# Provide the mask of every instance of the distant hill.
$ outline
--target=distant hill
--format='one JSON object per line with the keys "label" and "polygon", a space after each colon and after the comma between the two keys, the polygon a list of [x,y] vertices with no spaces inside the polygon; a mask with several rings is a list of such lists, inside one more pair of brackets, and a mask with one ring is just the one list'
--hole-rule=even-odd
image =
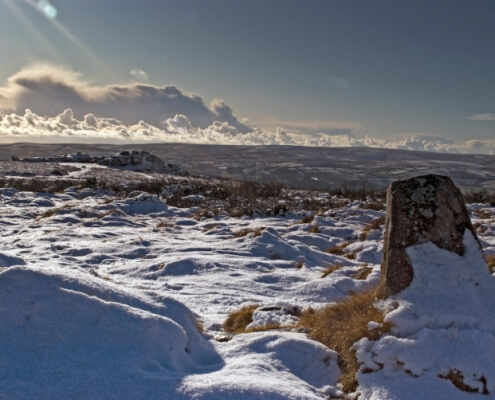
{"label": "distant hill", "polygon": [[391,180],[427,173],[436,173],[450,176],[456,184],[464,188],[484,188],[495,191],[495,156],[423,152],[416,151],[353,147],[349,148],[306,147],[288,146],[240,146],[173,144],[164,143],[154,144],[113,145],[101,144],[51,144],[18,143],[0,145],[0,160],[10,160],[14,154],[21,157],[34,156],[48,156],[71,153],[79,151],[96,155],[105,155],[123,150],[140,149],[148,151],[160,157],[167,163],[177,164],[194,174],[249,180],[282,182],[289,186],[310,189],[325,189],[344,185],[357,186],[386,187]]}

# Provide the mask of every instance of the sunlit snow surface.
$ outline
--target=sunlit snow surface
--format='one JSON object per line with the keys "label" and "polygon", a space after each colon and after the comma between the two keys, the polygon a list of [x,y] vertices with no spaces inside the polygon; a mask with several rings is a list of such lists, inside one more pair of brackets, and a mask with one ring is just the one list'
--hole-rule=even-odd
{"label": "sunlit snow surface", "polygon": [[[140,194],[122,199],[88,189],[53,195],[0,189],[0,267],[5,267],[0,274],[0,398],[29,399],[79,398],[84,399],[259,399],[324,399],[337,392],[338,367],[336,354],[297,331],[271,331],[238,335],[226,343],[212,339],[222,333],[222,324],[228,314],[246,304],[287,307],[319,306],[341,298],[350,292],[364,289],[379,281],[383,231],[372,231],[364,242],[358,239],[365,225],[384,212],[362,209],[357,201],[313,219],[320,232],[308,233],[309,224],[299,224],[302,214],[277,217],[233,218],[223,217],[195,220],[197,210],[169,207],[154,196]],[[420,279],[428,272],[427,264],[436,259],[435,269],[453,266],[444,277],[454,291],[441,294],[444,304],[416,282],[398,297],[387,317],[397,325],[396,331],[375,343],[356,344],[361,361],[377,372],[358,375],[363,398],[389,399],[416,398],[471,398],[476,395],[464,393],[437,375],[454,366],[476,375],[483,370],[492,394],[495,390],[494,320],[489,314],[494,306],[491,277],[487,272],[477,280],[483,261],[470,253],[463,258],[426,245],[408,251]],[[295,319],[283,313],[256,311],[254,326],[277,322],[287,325]],[[495,231],[493,218],[480,220],[488,227],[481,236],[484,250],[495,254]],[[345,251],[355,252],[354,260],[324,252],[342,241],[352,242]],[[351,278],[366,262],[373,270],[365,281]],[[235,236],[243,228],[262,228],[261,235]],[[340,264],[344,267],[321,279],[322,272],[329,264]],[[196,318],[204,325],[203,335],[196,329]],[[457,269],[472,264],[472,273]],[[483,305],[473,314],[470,304]],[[487,206],[473,205],[472,210],[483,208],[494,211]],[[402,397],[406,386],[411,397]],[[435,390],[439,396],[422,395]],[[405,368],[419,377],[404,373]],[[377,369],[376,360],[385,366]]]}

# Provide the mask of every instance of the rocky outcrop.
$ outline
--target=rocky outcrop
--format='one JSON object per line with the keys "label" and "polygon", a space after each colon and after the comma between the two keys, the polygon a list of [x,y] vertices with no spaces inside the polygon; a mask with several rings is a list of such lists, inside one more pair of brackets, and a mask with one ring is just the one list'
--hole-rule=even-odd
{"label": "rocky outcrop", "polygon": [[162,159],[148,152],[140,150],[135,150],[131,151],[124,151],[108,156],[93,156],[79,152],[60,156],[48,157],[32,157],[20,159],[14,155],[12,161],[33,162],[54,162],[58,163],[62,162],[69,163],[97,163],[101,165],[105,165],[111,167],[122,167],[133,170],[164,172],[184,173],[180,168],[172,164],[165,164]]}
{"label": "rocky outcrop", "polygon": [[463,236],[466,229],[470,230],[476,238],[461,192],[448,177],[437,175],[426,175],[394,182],[390,185],[387,194],[387,211],[384,250],[382,265],[386,295],[394,294],[404,289],[412,282],[414,273],[405,249],[410,246],[421,243],[432,242],[437,246],[460,255],[464,254]]}

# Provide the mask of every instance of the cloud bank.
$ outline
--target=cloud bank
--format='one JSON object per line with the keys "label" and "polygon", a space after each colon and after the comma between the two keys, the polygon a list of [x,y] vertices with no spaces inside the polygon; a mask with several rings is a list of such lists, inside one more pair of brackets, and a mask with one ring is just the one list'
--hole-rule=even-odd
{"label": "cloud bank", "polygon": [[[243,145],[284,145],[336,147],[374,147],[426,151],[495,154],[495,140],[472,140],[456,141],[419,134],[412,134],[394,141],[370,137],[357,137],[356,133],[362,134],[364,130],[361,124],[350,121],[265,121],[264,129],[248,126],[235,115],[231,107],[221,100],[213,100],[209,105],[199,96],[185,93],[174,86],[158,86],[137,83],[118,85],[97,86],[84,81],[79,74],[71,70],[45,64],[34,64],[23,69],[9,78],[6,85],[0,88],[0,142],[32,141],[37,142],[171,142]],[[491,120],[493,114],[479,114],[471,118],[479,120]],[[139,71],[135,71],[138,76],[145,77]]]}
{"label": "cloud bank", "polygon": [[[27,108],[39,115],[54,117],[66,109],[71,109],[76,118],[81,119],[87,114],[105,118],[115,118],[129,125],[138,123],[142,120],[157,127],[165,120],[179,114],[186,115],[193,125],[200,128],[206,128],[216,121],[225,122],[233,126],[241,133],[247,132],[252,129],[239,121],[229,106],[220,100],[216,100],[208,107],[200,96],[185,93],[174,86],[158,86],[136,83],[121,85],[96,86],[84,81],[78,73],[68,69],[46,64],[33,64],[23,69],[9,78],[5,87],[0,87],[0,109],[8,110],[21,115]],[[134,74],[144,79],[145,71],[135,70]]]}
{"label": "cloud bank", "polygon": [[53,117],[41,116],[28,109],[22,114],[10,113],[0,116],[0,142],[24,141],[45,142],[49,140],[59,142],[134,142],[138,143],[153,142],[172,142],[239,145],[288,145],[326,147],[373,147],[424,151],[495,154],[495,140],[477,140],[455,141],[426,136],[411,136],[393,141],[373,137],[358,138],[347,134],[337,135],[325,133],[308,134],[304,132],[279,128],[263,131],[256,129],[241,134],[237,128],[226,122],[215,121],[205,128],[196,127],[186,115],[178,114],[163,121],[160,128],[143,121],[133,124],[127,124],[115,118],[98,117],[91,113],[86,114],[81,119],[76,118],[72,109],[67,109]]}

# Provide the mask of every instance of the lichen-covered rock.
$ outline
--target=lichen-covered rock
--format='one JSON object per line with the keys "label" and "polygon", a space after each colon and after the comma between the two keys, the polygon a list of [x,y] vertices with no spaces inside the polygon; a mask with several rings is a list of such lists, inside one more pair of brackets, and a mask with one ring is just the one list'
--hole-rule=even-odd
{"label": "lichen-covered rock", "polygon": [[385,232],[384,254],[382,264],[382,270],[385,280],[385,289],[386,295],[395,294],[408,286],[413,278],[413,270],[405,250],[409,246],[421,243],[432,242],[437,246],[460,255],[464,254],[463,237],[465,229],[469,229],[476,238],[461,192],[453,183],[449,177],[437,175],[427,175],[394,182],[390,185],[387,194],[387,212]]}

